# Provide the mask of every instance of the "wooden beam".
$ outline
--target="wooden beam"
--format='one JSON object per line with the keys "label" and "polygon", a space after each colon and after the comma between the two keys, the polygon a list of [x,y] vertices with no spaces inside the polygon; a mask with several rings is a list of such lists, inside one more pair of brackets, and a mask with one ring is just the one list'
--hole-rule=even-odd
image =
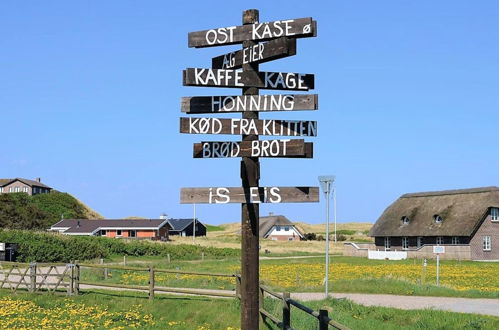
{"label": "wooden beam", "polygon": [[293,158],[313,158],[313,143],[305,143],[303,139],[295,139],[293,140],[288,139],[284,140],[262,140],[235,142],[233,141],[215,141],[195,143],[193,147],[193,158],[224,158],[247,157],[270,157]]}
{"label": "wooden beam", "polygon": [[181,188],[180,197],[180,203],[185,204],[216,204],[239,203],[257,204],[262,203],[290,203],[313,202],[319,202],[319,187],[249,187],[245,189],[241,187],[208,187],[204,188]]}
{"label": "wooden beam", "polygon": [[181,102],[181,111],[190,114],[221,113],[231,113],[253,111],[287,111],[314,110],[318,110],[318,94],[271,94],[269,95],[255,95],[233,96],[206,96],[182,97]]}
{"label": "wooden beam", "polygon": [[250,47],[244,48],[240,50],[222,55],[212,58],[212,69],[241,69],[243,64],[254,63],[263,63],[291,56],[296,55],[296,39],[292,39],[284,37],[277,39],[264,43],[260,43]]}
{"label": "wooden beam", "polygon": [[241,71],[233,70],[198,68],[188,68],[183,71],[183,86],[208,87],[239,88],[246,88],[253,87],[262,89],[277,90],[286,90],[307,91],[314,88],[314,74],[275,72]]}
{"label": "wooden beam", "polygon": [[284,120],[252,119],[228,119],[210,118],[180,117],[180,133],[197,134],[221,134],[244,135],[288,136],[317,136],[317,121],[311,121]]}
{"label": "wooden beam", "polygon": [[260,23],[211,29],[207,30],[191,32],[188,35],[188,47],[193,47],[200,48],[235,44],[239,44],[245,41],[264,41],[284,37],[301,38],[317,36],[317,23],[309,17],[303,18]]}

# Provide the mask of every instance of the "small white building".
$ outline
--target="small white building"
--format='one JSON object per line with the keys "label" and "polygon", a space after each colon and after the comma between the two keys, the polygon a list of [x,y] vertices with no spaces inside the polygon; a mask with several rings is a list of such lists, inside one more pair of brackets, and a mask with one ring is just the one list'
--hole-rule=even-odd
{"label": "small white building", "polygon": [[274,240],[285,241],[300,240],[304,238],[303,233],[289,220],[285,216],[279,215],[275,216],[273,215],[264,217],[260,217],[259,232],[260,237],[269,239]]}

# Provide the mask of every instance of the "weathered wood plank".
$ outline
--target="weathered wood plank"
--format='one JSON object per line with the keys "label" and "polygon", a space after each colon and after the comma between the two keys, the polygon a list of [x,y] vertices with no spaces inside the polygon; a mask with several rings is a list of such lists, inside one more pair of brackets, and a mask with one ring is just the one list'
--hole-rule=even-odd
{"label": "weathered wood plank", "polygon": [[314,110],[318,109],[318,94],[271,94],[269,95],[224,96],[206,96],[182,97],[181,102],[181,111],[190,114],[221,113],[227,113],[253,111],[289,111]]}
{"label": "weathered wood plank", "polygon": [[188,68],[183,71],[183,86],[210,87],[237,88],[254,87],[262,89],[279,90],[288,90],[307,91],[314,88],[314,84],[315,78],[313,74],[273,72],[240,71],[234,70],[195,68]]}
{"label": "weathered wood plank", "polygon": [[193,147],[193,158],[224,158],[247,157],[271,157],[294,158],[313,158],[313,143],[305,143],[303,139],[285,140],[260,140],[236,142],[232,141],[214,141],[195,143]]}
{"label": "weathered wood plank", "polygon": [[260,23],[211,29],[208,30],[198,31],[188,33],[188,47],[209,47],[236,44],[241,43],[246,40],[263,41],[284,37],[301,38],[317,36],[317,23],[311,17]]}
{"label": "weathered wood plank", "polygon": [[317,136],[317,121],[311,121],[284,120],[234,119],[204,118],[180,117],[180,133],[197,134],[220,134],[243,135],[256,135],[279,136]]}
{"label": "weathered wood plank", "polygon": [[296,55],[296,39],[292,39],[284,37],[264,43],[262,43],[233,52],[222,55],[212,58],[212,69],[241,69],[243,64],[254,63],[263,63],[291,56]]}
{"label": "weathered wood plank", "polygon": [[251,187],[246,190],[240,187],[207,187],[205,188],[181,188],[180,197],[180,203],[185,204],[215,204],[238,203],[290,203],[313,202],[319,202],[319,187]]}

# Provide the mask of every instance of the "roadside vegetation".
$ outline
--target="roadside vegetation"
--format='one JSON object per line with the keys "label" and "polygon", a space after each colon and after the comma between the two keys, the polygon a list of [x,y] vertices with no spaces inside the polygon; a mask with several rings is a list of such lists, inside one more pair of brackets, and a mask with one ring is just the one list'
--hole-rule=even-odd
{"label": "roadside vegetation", "polygon": [[[0,314],[2,318],[0,329],[23,328],[27,329],[40,328],[61,329],[74,328],[98,328],[121,329],[126,328],[196,330],[232,330],[239,329],[240,307],[239,301],[234,299],[213,299],[209,298],[165,295],[157,295],[153,301],[148,300],[145,294],[129,292],[116,292],[99,290],[87,291],[76,297],[67,297],[55,295],[18,294],[11,296],[7,290],[0,290]],[[353,329],[499,329],[499,318],[478,315],[430,310],[405,310],[377,307],[365,307],[346,300],[328,299],[305,303],[314,310],[326,309],[335,320]],[[317,324],[311,316],[293,308],[291,315],[291,325],[297,329],[317,329]],[[264,307],[274,315],[279,316],[282,310],[280,301],[266,297]],[[272,326],[268,327],[262,323],[260,329],[278,329]]]}
{"label": "roadside vegetation", "polygon": [[239,256],[239,250],[235,249],[206,247],[185,244],[181,245],[173,245],[169,243],[162,242],[142,241],[129,241],[111,238],[90,236],[67,236],[56,233],[41,232],[18,230],[0,230],[0,242],[19,243],[18,257],[18,261],[25,262],[33,261],[40,262],[68,262],[72,260],[78,260],[82,261],[97,258],[108,258],[114,255],[145,256],[160,256],[165,257],[169,255],[176,260],[188,260],[204,254],[208,258],[234,257]]}

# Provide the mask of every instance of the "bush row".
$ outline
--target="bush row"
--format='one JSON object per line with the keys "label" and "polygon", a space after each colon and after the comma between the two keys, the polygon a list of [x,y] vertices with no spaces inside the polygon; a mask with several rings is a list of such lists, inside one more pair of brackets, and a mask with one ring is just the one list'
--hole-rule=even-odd
{"label": "bush row", "polygon": [[88,236],[66,236],[55,233],[40,232],[21,230],[0,230],[0,242],[16,243],[19,244],[18,251],[18,261],[23,262],[31,261],[44,262],[68,262],[71,260],[87,260],[97,258],[105,258],[115,254],[133,256],[166,256],[168,253],[173,259],[180,260],[198,259],[202,252],[207,257],[217,258],[226,257],[239,256],[240,252],[238,249],[206,247],[191,245],[175,245],[165,242],[135,241],[128,241],[119,239],[111,238]]}

